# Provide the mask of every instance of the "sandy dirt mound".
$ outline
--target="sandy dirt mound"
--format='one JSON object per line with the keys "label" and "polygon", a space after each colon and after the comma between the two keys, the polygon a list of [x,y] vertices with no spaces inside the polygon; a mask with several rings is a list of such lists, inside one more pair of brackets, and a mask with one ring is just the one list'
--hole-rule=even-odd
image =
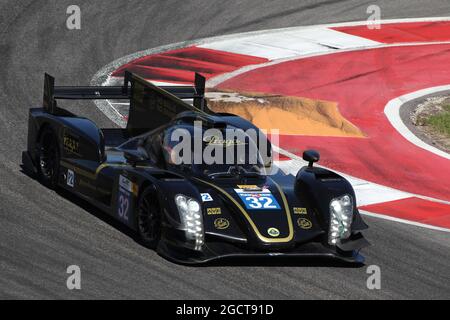
{"label": "sandy dirt mound", "polygon": [[214,112],[226,112],[236,114],[250,121],[262,129],[279,129],[281,134],[303,135],[328,136],[364,137],[364,134],[355,126],[340,114],[337,103],[296,97],[259,95],[254,93],[212,92],[207,92],[208,105]]}

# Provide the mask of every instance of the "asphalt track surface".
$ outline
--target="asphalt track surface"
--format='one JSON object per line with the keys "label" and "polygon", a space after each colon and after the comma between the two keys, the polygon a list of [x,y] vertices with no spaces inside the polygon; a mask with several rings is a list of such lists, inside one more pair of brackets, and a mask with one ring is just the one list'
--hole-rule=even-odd
{"label": "asphalt track surface", "polygon": [[[81,202],[65,197],[47,189],[21,172],[21,151],[25,149],[27,129],[27,108],[39,105],[42,99],[43,73],[47,72],[56,76],[57,84],[67,85],[88,84],[97,70],[115,59],[137,51],[181,41],[231,33],[303,25],[360,20],[367,19],[366,9],[371,3],[380,5],[383,19],[429,16],[450,16],[450,7],[447,0],[420,1],[416,0],[384,1],[261,1],[132,1],[76,1],[82,11],[82,30],[66,30],[66,9],[73,1],[1,1],[0,5],[0,291],[0,298],[103,298],[248,299],[409,298],[450,298],[450,234],[384,220],[365,217],[371,228],[365,235],[374,245],[365,250],[366,265],[376,264],[381,267],[382,290],[368,290],[366,286],[366,267],[352,268],[320,261],[292,261],[288,262],[242,261],[203,267],[184,267],[167,261],[135,242],[128,232],[102,214]],[[112,125],[91,101],[82,106],[75,104],[73,108],[103,126]],[[66,268],[73,264],[80,265],[82,274],[82,289],[70,291],[66,288]]]}

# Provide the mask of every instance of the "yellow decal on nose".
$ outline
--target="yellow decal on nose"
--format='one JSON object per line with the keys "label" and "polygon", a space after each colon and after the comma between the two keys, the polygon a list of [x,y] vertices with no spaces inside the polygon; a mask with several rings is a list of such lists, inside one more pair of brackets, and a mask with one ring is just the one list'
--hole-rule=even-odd
{"label": "yellow decal on nose", "polygon": [[207,215],[217,215],[221,214],[221,208],[219,207],[215,208],[207,208]]}
{"label": "yellow decal on nose", "polygon": [[305,208],[298,207],[294,207],[293,210],[294,214],[307,214],[307,209]]}

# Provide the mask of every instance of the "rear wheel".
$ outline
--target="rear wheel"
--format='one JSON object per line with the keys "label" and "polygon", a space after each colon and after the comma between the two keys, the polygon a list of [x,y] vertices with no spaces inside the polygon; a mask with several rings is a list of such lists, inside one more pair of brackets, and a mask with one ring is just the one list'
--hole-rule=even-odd
{"label": "rear wheel", "polygon": [[160,207],[157,196],[156,191],[153,187],[147,187],[141,195],[138,203],[137,218],[137,222],[138,232],[140,239],[144,245],[153,249],[157,247],[161,234],[161,216]]}
{"label": "rear wheel", "polygon": [[55,134],[50,128],[44,128],[40,135],[39,143],[38,158],[39,164],[38,168],[38,172],[39,180],[45,185],[50,188],[54,189],[56,186],[58,181],[59,167],[59,162],[60,158],[58,142],[57,136]]}

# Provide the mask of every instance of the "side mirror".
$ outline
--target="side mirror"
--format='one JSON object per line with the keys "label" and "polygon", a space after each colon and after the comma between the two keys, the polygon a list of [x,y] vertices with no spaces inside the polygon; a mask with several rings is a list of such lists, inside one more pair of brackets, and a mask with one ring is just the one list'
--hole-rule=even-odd
{"label": "side mirror", "polygon": [[308,163],[308,167],[313,167],[313,163],[316,162],[318,162],[320,158],[320,153],[314,150],[307,150],[303,152],[303,160],[307,161]]}
{"label": "side mirror", "polygon": [[127,161],[134,166],[137,164],[135,163],[141,162],[147,160],[147,157],[142,153],[138,151],[132,150],[128,150],[124,152],[124,156]]}

